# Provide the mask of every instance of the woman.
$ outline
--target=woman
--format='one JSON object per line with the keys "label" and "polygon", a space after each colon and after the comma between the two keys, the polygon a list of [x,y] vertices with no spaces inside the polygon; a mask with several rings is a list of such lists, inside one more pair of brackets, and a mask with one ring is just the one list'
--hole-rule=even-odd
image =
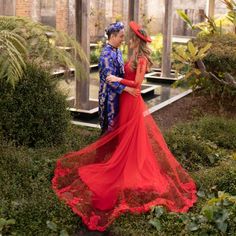
{"label": "woman", "polygon": [[[94,143],[79,151],[68,154],[58,160],[53,181],[53,188],[59,198],[63,200],[71,207],[74,212],[80,216],[89,229],[103,231],[123,212],[129,211],[139,213],[148,211],[152,206],[161,205],[166,207],[169,211],[178,212],[185,212],[193,205],[196,200],[196,187],[194,182],[188,174],[175,159],[169,150],[162,135],[147,109],[141,96],[134,97],[124,91],[120,97],[120,110],[117,119],[117,125],[113,130],[102,137]],[[125,78],[123,79],[111,75],[107,79],[109,82],[118,81],[122,84],[132,87],[140,87],[144,78],[144,74],[151,65],[150,54],[147,44],[151,39],[139,25],[134,22],[130,22],[130,27],[133,33],[130,42],[130,46],[133,50],[133,55],[125,66]]]}

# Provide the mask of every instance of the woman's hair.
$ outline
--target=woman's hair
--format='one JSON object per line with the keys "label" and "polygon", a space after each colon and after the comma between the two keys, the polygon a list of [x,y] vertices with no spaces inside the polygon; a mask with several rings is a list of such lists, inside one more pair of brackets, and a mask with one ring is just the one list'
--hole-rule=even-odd
{"label": "woman's hair", "polygon": [[[151,49],[148,47],[147,42],[138,37],[132,30],[131,33],[131,37],[133,41],[139,45],[138,48],[138,52],[135,56],[135,57],[132,62],[131,65],[132,68],[135,69],[137,68],[138,58],[142,56],[146,57],[148,61],[148,65],[147,68],[149,69],[153,64],[151,57]],[[146,36],[147,36],[147,33],[143,30],[142,29],[142,34]]]}

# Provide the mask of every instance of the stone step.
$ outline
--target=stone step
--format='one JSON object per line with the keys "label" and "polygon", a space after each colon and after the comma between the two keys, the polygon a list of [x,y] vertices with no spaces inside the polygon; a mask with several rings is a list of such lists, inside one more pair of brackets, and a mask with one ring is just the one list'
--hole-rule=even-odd
{"label": "stone step", "polygon": [[[82,109],[74,108],[74,97],[70,97],[66,99],[69,105],[69,106],[68,110],[70,111],[74,119],[78,119],[84,121],[90,120],[95,118],[98,117],[98,99],[89,99],[89,104],[87,109]],[[161,87],[162,86],[155,85],[143,84],[141,87],[141,94],[143,98],[148,98],[154,96],[155,90]],[[155,96],[158,96],[158,94],[155,94]]]}
{"label": "stone step", "polygon": [[[53,76],[61,76],[65,74],[66,70],[61,68],[57,68],[59,69],[55,69],[52,73]],[[98,69],[98,64],[91,64],[90,67],[90,72],[95,71],[99,70]],[[69,73],[70,75],[74,75],[75,69],[76,68],[69,68]]]}
{"label": "stone step", "polygon": [[153,68],[151,72],[146,74],[145,73],[145,77],[148,82],[161,83],[166,83],[171,84],[178,80],[182,78],[182,76],[180,76],[176,77],[176,72],[175,70],[171,70],[171,76],[169,77],[165,77],[161,76],[161,69],[159,68]]}

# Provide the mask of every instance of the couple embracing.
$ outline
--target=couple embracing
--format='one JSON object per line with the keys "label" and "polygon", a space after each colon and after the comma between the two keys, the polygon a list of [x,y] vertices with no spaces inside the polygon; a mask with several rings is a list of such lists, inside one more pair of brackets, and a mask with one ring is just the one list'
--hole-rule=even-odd
{"label": "couple embracing", "polygon": [[55,192],[59,198],[69,205],[73,212],[79,215],[90,230],[104,231],[119,215],[125,212],[141,213],[149,211],[154,206],[161,205],[174,212],[186,212],[196,202],[196,186],[193,180],[178,162],[170,151],[157,125],[150,114],[139,92],[146,72],[151,66],[150,51],[147,45],[152,40],[140,25],[133,21],[129,23],[131,34],[129,43],[133,53],[124,66],[121,53],[118,48],[124,39],[124,26],[120,21],[109,26],[106,31],[108,38],[108,42],[102,52],[99,65],[100,69],[99,108],[102,135],[97,141],[78,151],[69,153],[58,159],[52,183]]}

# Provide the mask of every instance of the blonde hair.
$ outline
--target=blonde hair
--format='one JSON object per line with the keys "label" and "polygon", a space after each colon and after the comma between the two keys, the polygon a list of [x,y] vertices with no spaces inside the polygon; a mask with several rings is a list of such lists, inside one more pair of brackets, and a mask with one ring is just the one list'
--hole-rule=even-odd
{"label": "blonde hair", "polygon": [[[138,58],[143,56],[147,59],[148,63],[147,68],[148,71],[153,64],[151,57],[151,49],[148,47],[147,42],[138,37],[132,30],[131,33],[131,38],[134,42],[138,44],[138,52],[135,56],[132,62],[131,63],[131,67],[136,70],[138,62]],[[147,35],[146,33],[143,29],[142,32],[146,37]]]}

